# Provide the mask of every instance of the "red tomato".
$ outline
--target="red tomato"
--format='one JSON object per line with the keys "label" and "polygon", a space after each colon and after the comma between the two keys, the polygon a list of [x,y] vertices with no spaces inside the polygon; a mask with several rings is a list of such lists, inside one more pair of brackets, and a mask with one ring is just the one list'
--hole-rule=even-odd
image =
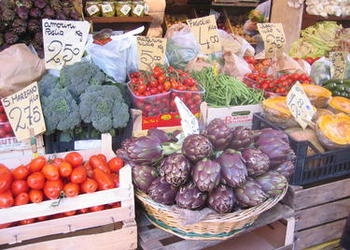
{"label": "red tomato", "polygon": [[100,153],[101,154],[97,154],[97,155],[102,161],[107,162],[107,158],[104,154]]}
{"label": "red tomato", "polygon": [[108,161],[108,166],[110,170],[114,172],[118,172],[124,165],[124,162],[122,158],[116,157],[114,157]]}
{"label": "red tomato", "polygon": [[73,169],[72,165],[68,162],[66,161],[62,161],[58,166],[58,168],[60,176],[65,177],[69,177],[71,174],[73,170]]}
{"label": "red tomato", "polygon": [[82,165],[83,161],[83,158],[81,154],[77,152],[69,152],[64,158],[65,160],[73,166],[73,168],[77,167],[81,165]]}
{"label": "red tomato", "polygon": [[108,174],[97,168],[96,167],[93,171],[94,175],[94,178],[98,184],[98,189],[100,190],[104,190],[114,188],[115,186],[113,179],[113,177],[109,174]]}
{"label": "red tomato", "polygon": [[24,192],[28,192],[29,188],[26,180],[14,180],[11,185],[11,190],[14,196],[18,195],[19,194]]}
{"label": "red tomato", "polygon": [[63,158],[57,157],[58,158],[54,158],[51,162],[51,164],[56,165],[57,166],[61,164],[64,160]]}
{"label": "red tomato", "polygon": [[29,195],[28,193],[24,192],[23,193],[19,193],[17,196],[16,194],[14,204],[16,206],[21,205],[28,204],[30,200]]}
{"label": "red tomato", "polygon": [[83,209],[79,209],[79,213],[84,214],[90,211],[89,210],[88,208],[81,208]]}
{"label": "red tomato", "polygon": [[71,216],[76,214],[78,212],[75,210],[71,210],[73,211],[68,211],[63,213],[64,216]]}
{"label": "red tomato", "polygon": [[46,158],[44,156],[40,156],[38,157],[37,157],[31,160],[31,162],[29,164],[29,168],[30,172],[34,172],[41,171],[41,170],[47,162]]}
{"label": "red tomato", "polygon": [[0,122],[4,122],[8,121],[6,114],[2,113],[0,113]]}
{"label": "red tomato", "polygon": [[101,160],[101,158],[100,158],[96,155],[92,155],[89,159],[89,163],[93,169],[98,168],[102,170],[102,171],[106,173],[110,173],[110,170],[106,161]]}
{"label": "red tomato", "polygon": [[37,217],[36,220],[39,221],[44,221],[48,219],[48,216],[39,216],[41,217]]}
{"label": "red tomato", "polygon": [[10,207],[14,205],[14,199],[12,194],[10,190],[9,189],[5,191],[0,193],[0,209],[2,208],[6,208]]}
{"label": "red tomato", "polygon": [[78,195],[80,190],[80,188],[78,184],[74,183],[68,183],[64,185],[63,190],[66,197],[73,197]]}
{"label": "red tomato", "polygon": [[12,224],[12,222],[10,222],[8,223],[0,224],[0,229],[7,228],[11,226]]}
{"label": "red tomato", "polygon": [[43,173],[41,172],[34,172],[30,174],[27,179],[27,183],[30,188],[39,190],[43,188],[45,183],[45,177]]}
{"label": "red tomato", "polygon": [[121,207],[121,202],[116,202],[108,204],[110,208],[117,208]]}
{"label": "red tomato", "polygon": [[82,192],[85,193],[92,193],[96,191],[98,187],[98,183],[93,179],[89,178],[87,178],[80,186]]}
{"label": "red tomato", "polygon": [[31,219],[27,219],[19,221],[20,226],[21,225],[24,225],[31,224],[35,222],[35,218],[29,218]]}
{"label": "red tomato", "polygon": [[22,180],[26,179],[30,172],[29,173],[29,169],[28,166],[21,165],[17,167],[12,170],[12,174],[14,178],[14,179],[18,180]]}
{"label": "red tomato", "polygon": [[85,167],[81,166],[74,168],[70,177],[70,181],[73,183],[79,184],[84,182],[86,180],[87,176],[87,171]]}
{"label": "red tomato", "polygon": [[101,211],[105,209],[105,206],[103,205],[99,205],[91,207],[90,206],[89,211],[92,212]]}
{"label": "red tomato", "polygon": [[63,190],[63,184],[62,180],[58,179],[60,180],[47,181],[45,184],[43,191],[45,195],[48,199],[55,199],[59,198],[60,195],[62,190]]}
{"label": "red tomato", "polygon": [[51,181],[60,179],[59,169],[58,166],[51,164],[46,164],[42,169],[41,171],[44,175],[47,180],[51,180]]}
{"label": "red tomato", "polygon": [[0,193],[4,192],[5,191],[10,188],[13,178],[12,174],[9,168],[8,168],[4,165],[0,163]]}
{"label": "red tomato", "polygon": [[119,187],[119,183],[120,185],[119,180],[119,175],[117,174],[115,174],[111,177],[113,177],[113,179],[115,187]]}
{"label": "red tomato", "polygon": [[32,203],[38,203],[43,201],[44,197],[43,191],[39,190],[38,190],[33,189],[29,191],[29,198]]}

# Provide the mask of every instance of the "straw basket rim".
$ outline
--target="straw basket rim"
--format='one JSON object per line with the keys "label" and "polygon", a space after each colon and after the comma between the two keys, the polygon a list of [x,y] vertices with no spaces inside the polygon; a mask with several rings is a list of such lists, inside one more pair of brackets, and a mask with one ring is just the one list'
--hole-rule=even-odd
{"label": "straw basket rim", "polygon": [[171,206],[161,204],[154,201],[145,193],[137,189],[135,191],[135,196],[142,204],[145,210],[146,217],[151,223],[157,227],[182,238],[194,240],[221,240],[230,238],[250,227],[258,217],[259,215],[275,206],[285,195],[288,189],[288,183],[282,193],[265,201],[257,206],[245,209],[241,209],[230,213],[222,214],[217,213],[208,215],[202,220],[197,223],[186,225],[182,225],[180,221],[181,216],[178,211],[171,209]]}

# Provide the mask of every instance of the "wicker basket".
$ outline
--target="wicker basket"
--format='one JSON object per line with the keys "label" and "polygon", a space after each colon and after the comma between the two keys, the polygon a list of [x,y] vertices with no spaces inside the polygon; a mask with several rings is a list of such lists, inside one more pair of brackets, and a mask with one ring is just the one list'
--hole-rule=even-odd
{"label": "wicker basket", "polygon": [[286,186],[282,193],[274,198],[270,198],[261,204],[251,208],[239,210],[231,213],[223,214],[209,214],[202,221],[188,225],[184,225],[181,221],[181,216],[179,212],[173,210],[168,206],[160,204],[154,201],[146,194],[138,190],[135,193],[137,198],[142,204],[146,212],[146,216],[149,220],[155,226],[175,235],[185,239],[198,240],[223,240],[232,237],[250,227],[260,214],[276,205],[284,196],[286,194],[288,187]]}

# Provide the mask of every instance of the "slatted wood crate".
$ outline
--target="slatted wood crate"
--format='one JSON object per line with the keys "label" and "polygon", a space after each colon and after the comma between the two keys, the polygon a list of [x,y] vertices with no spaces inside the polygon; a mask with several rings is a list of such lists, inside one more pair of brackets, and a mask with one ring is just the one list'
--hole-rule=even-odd
{"label": "slatted wood crate", "polygon": [[[120,171],[120,187],[88,194],[83,194],[70,198],[63,198],[57,206],[52,206],[54,202],[58,202],[58,200],[52,200],[0,209],[0,224],[20,221],[26,219],[58,214],[69,211],[120,202],[121,206],[100,211],[47,220],[30,224],[16,226],[0,229],[0,249],[8,248],[21,249],[38,249],[42,250],[49,249],[85,249],[136,249],[137,245],[137,229],[135,219],[135,211],[133,186],[131,180],[131,166],[124,166]],[[108,134],[102,134],[102,145],[101,149],[92,149],[79,151],[86,160],[93,154],[102,153],[109,159],[115,155],[111,148],[112,137]],[[0,160],[0,162],[11,168],[30,161],[30,159],[16,158],[17,159]],[[53,155],[46,155],[48,158],[53,157],[62,157],[67,153],[61,153]]]}
{"label": "slatted wood crate", "polygon": [[350,178],[336,181],[329,183],[308,188],[304,188],[300,186],[290,186],[286,195],[282,202],[283,202],[294,209],[296,222],[295,227],[295,250],[303,249],[317,245],[340,238],[345,224],[345,221],[350,211]]}

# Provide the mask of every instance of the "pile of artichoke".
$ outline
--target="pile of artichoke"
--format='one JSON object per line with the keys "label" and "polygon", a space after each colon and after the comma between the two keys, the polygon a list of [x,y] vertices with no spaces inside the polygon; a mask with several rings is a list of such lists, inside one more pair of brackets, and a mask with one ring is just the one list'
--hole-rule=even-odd
{"label": "pile of artichoke", "polygon": [[145,193],[156,202],[167,205],[176,205],[181,208],[199,210],[206,206],[221,214],[228,213],[241,209],[257,206],[265,201],[270,197],[274,197],[282,193],[288,183],[288,179],[294,172],[294,163],[296,156],[294,152],[290,147],[287,135],[282,131],[266,128],[259,130],[254,130],[244,127],[229,128],[222,119],[215,119],[199,134],[189,135],[179,142],[175,137],[175,133],[170,135],[161,130],[151,129],[146,136],[128,139],[123,142],[121,148],[117,150],[117,155],[124,158],[132,167],[133,182],[136,188]]}

